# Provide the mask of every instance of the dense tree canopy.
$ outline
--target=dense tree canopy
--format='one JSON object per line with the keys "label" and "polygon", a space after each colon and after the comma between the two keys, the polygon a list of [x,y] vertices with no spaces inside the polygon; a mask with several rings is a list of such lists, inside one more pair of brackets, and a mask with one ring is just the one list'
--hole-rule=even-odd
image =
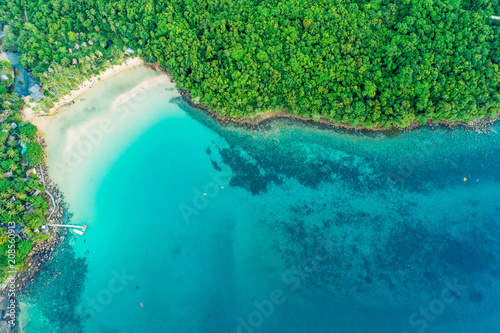
{"label": "dense tree canopy", "polygon": [[52,62],[68,66],[67,42],[76,42],[78,31],[102,42],[108,38],[136,49],[150,61],[157,61],[171,72],[179,87],[188,90],[191,95],[221,114],[229,116],[246,116],[269,110],[281,110],[314,118],[327,117],[335,121],[368,126],[406,126],[413,121],[440,120],[460,120],[467,121],[486,116],[495,116],[500,107],[499,80],[500,55],[498,29],[489,18],[498,7],[497,1],[479,0],[378,0],[374,1],[354,0],[255,0],[251,1],[211,0],[202,1],[188,0],[157,1],[149,0],[86,0],[78,1],[56,0],[15,0],[1,7],[12,26],[13,34],[8,36],[7,43],[23,53],[26,64],[41,72]]}
{"label": "dense tree canopy", "polygon": [[39,231],[45,220],[45,216],[48,212],[48,205],[43,196],[44,188],[36,175],[32,174],[27,178],[26,171],[33,166],[25,162],[27,151],[23,152],[23,145],[27,146],[33,153],[32,161],[33,165],[38,164],[43,152],[41,147],[35,140],[36,127],[30,124],[23,124],[19,112],[20,108],[24,102],[11,93],[0,93],[0,100],[0,228],[0,282],[2,282],[8,273],[14,270],[7,263],[9,258],[8,253],[10,242],[8,236],[9,223],[13,223],[14,238],[10,237],[15,245],[15,269],[22,268],[23,262],[33,246],[33,242],[45,240],[48,236]]}

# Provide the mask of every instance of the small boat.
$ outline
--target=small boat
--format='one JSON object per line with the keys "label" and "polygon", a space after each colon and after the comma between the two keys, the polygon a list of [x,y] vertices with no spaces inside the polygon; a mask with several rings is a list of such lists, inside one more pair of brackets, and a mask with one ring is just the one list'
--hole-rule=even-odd
{"label": "small boat", "polygon": [[74,232],[80,235],[83,235],[84,232],[76,229],[73,229]]}

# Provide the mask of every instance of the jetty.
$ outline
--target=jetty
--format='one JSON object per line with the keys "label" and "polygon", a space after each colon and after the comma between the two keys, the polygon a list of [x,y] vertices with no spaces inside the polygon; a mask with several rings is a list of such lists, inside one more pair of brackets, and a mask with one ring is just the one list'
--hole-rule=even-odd
{"label": "jetty", "polygon": [[74,232],[80,235],[83,235],[87,228],[87,225],[81,226],[76,225],[58,224],[47,224],[47,226],[56,227],[63,227],[72,228]]}

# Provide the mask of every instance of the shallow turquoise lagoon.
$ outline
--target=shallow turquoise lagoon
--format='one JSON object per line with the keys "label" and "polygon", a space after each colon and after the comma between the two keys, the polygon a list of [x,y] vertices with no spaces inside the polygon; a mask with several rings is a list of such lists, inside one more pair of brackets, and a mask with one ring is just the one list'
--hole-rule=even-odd
{"label": "shallow turquoise lagoon", "polygon": [[[189,108],[167,83],[142,84],[158,79],[158,74],[144,69],[132,69],[99,84],[76,105],[58,115],[47,132],[48,161],[72,211],[71,223],[90,226],[84,236],[69,233],[55,260],[48,263],[22,297],[20,325],[23,332],[215,332],[292,332],[405,333],[498,332],[500,327],[500,219],[500,127],[497,122],[489,133],[477,134],[460,129],[426,128],[398,135],[370,134],[339,131],[279,120],[263,125],[260,132],[231,125],[221,126],[200,112]],[[108,116],[116,126],[102,130]],[[74,135],[83,125],[86,135]]]}

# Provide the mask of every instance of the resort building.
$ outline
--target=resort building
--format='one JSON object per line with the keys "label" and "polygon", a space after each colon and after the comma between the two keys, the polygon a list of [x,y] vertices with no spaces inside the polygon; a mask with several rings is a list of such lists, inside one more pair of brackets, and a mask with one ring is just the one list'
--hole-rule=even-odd
{"label": "resort building", "polygon": [[38,102],[39,101],[43,98],[43,94],[40,92],[41,88],[38,84],[35,84],[35,85],[30,88],[29,87],[30,95],[30,96],[33,100]]}
{"label": "resort building", "polygon": [[13,121],[10,125],[11,129],[15,130],[16,129],[18,128],[18,125],[14,122]]}
{"label": "resort building", "polygon": [[127,55],[134,54],[135,52],[133,49],[129,48],[128,47],[125,51],[126,56]]}
{"label": "resort building", "polygon": [[26,171],[26,177],[28,177],[32,174],[33,174],[37,175],[36,170],[37,169],[33,168]]}

